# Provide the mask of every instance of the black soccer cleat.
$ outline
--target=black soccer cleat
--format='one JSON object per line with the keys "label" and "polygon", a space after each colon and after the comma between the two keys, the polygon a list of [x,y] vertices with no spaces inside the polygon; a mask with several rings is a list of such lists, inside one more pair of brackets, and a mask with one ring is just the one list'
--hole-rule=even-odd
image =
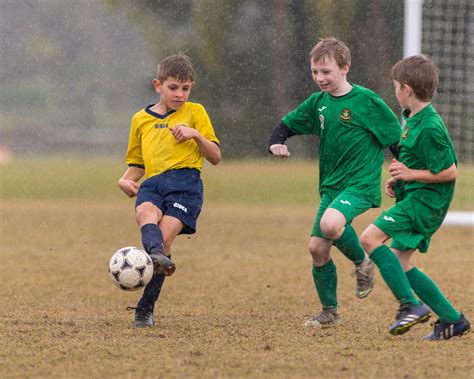
{"label": "black soccer cleat", "polygon": [[429,307],[422,303],[417,305],[410,303],[402,303],[396,317],[396,322],[390,327],[389,332],[393,335],[400,335],[408,332],[410,328],[417,324],[426,322],[431,316],[431,311]]}
{"label": "black soccer cleat", "polygon": [[172,261],[170,258],[163,254],[158,252],[148,254],[153,262],[154,268],[154,275],[160,274],[164,274],[166,276],[171,276],[174,272],[176,270],[176,266]]}
{"label": "black soccer cleat", "polygon": [[470,332],[470,323],[468,319],[462,314],[460,320],[454,323],[450,323],[439,320],[434,323],[434,329],[433,333],[424,337],[425,340],[442,340],[449,339],[456,336],[461,336],[466,334]]}
{"label": "black soccer cleat", "polygon": [[154,323],[153,311],[147,309],[136,307],[128,307],[125,309],[130,310],[135,310],[135,316],[133,324],[134,329],[135,328],[146,328],[153,327]]}

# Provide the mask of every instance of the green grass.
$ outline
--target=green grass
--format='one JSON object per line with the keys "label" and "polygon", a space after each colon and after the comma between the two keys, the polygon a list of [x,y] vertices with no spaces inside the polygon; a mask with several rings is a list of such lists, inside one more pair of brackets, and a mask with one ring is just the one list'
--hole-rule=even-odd
{"label": "green grass", "polygon": [[[65,158],[51,157],[52,158],[18,159],[9,165],[0,166],[0,200],[19,199],[44,200],[67,199],[99,200],[103,199],[120,201],[126,199],[125,195],[118,189],[117,182],[126,167],[122,158],[85,158],[73,157]],[[319,200],[317,192],[318,174],[316,161],[264,159],[260,160],[224,161],[217,166],[205,165],[203,175],[206,203],[290,206],[310,206]],[[474,210],[473,192],[474,184],[474,165],[461,165],[455,197],[451,209],[464,210]],[[384,206],[391,204],[391,200],[384,196]],[[387,171],[385,167],[383,176],[387,178]]]}

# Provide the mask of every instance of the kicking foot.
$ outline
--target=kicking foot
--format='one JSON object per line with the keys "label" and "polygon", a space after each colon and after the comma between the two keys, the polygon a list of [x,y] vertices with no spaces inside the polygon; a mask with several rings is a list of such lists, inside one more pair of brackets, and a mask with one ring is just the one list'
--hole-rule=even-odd
{"label": "kicking foot", "polygon": [[166,276],[171,276],[174,272],[176,268],[176,266],[172,261],[172,260],[165,255],[161,253],[149,253],[151,259],[152,259],[154,267],[154,274],[163,274]]}

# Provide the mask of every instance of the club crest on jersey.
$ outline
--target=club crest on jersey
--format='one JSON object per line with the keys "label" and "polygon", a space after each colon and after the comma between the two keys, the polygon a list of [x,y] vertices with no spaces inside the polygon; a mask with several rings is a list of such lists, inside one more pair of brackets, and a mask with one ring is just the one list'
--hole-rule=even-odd
{"label": "club crest on jersey", "polygon": [[402,134],[402,138],[404,139],[407,138],[409,130],[409,127],[406,127],[403,132]]}
{"label": "club crest on jersey", "polygon": [[158,123],[153,126],[157,129],[161,129],[168,128],[168,124],[167,123],[163,124]]}
{"label": "club crest on jersey", "polygon": [[352,118],[352,113],[350,109],[346,108],[340,112],[340,117],[341,121],[345,122],[349,122]]}

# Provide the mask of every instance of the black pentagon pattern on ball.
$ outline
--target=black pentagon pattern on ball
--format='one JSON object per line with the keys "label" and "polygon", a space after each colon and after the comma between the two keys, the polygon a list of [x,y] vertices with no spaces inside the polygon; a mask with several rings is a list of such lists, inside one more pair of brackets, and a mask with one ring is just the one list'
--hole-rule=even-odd
{"label": "black pentagon pattern on ball", "polygon": [[142,266],[144,267],[137,267],[134,269],[138,272],[139,272],[141,278],[143,278],[143,276],[146,266]]}
{"label": "black pentagon pattern on ball", "polygon": [[125,248],[127,249],[123,249],[120,251],[123,256],[125,256],[129,253],[131,249],[129,248]]}
{"label": "black pentagon pattern on ball", "polygon": [[123,261],[121,268],[122,270],[126,268],[132,268],[133,266],[129,263],[127,259],[125,258]]}
{"label": "black pentagon pattern on ball", "polygon": [[119,282],[119,277],[120,271],[115,271],[117,272],[111,272],[111,273],[117,282]]}

